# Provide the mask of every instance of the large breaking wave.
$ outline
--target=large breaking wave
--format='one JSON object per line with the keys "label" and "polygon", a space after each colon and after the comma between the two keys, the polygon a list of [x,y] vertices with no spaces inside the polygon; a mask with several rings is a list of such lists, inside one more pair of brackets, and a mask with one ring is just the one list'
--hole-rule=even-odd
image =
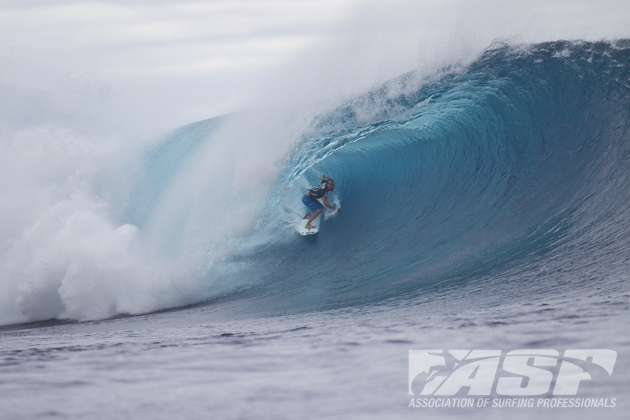
{"label": "large breaking wave", "polygon": [[[94,319],[125,313],[137,313],[217,299],[247,299],[249,307],[286,313],[375,303],[388,299],[457,289],[462,283],[487,279],[526,285],[531,293],[610,286],[627,279],[630,257],[630,42],[618,41],[613,43],[557,42],[526,46],[494,45],[469,67],[448,69],[428,80],[409,73],[379,88],[331,108],[277,109],[236,114],[184,126],[134,161],[134,170],[120,169],[126,189],[110,198],[107,211],[95,199],[76,193],[56,202],[18,233],[10,235],[2,273],[5,285],[2,323],[51,318]],[[335,200],[342,205],[341,213],[328,215],[316,240],[299,237],[295,226],[305,210],[299,198],[322,172],[336,179]],[[100,190],[121,183],[119,179],[98,183]]]}

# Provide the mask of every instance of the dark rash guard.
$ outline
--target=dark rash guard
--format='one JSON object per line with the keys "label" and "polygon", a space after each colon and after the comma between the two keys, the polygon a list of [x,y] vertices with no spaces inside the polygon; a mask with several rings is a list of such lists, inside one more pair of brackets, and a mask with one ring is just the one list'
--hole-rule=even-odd
{"label": "dark rash guard", "polygon": [[314,200],[316,200],[327,196],[328,191],[326,187],[327,179],[324,179],[321,184],[317,187],[313,188],[309,190],[309,197]]}

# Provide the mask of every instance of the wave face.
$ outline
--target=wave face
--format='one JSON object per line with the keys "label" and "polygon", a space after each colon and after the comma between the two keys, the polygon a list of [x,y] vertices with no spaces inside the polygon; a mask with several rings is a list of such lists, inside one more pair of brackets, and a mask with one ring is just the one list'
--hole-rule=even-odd
{"label": "wave face", "polygon": [[[630,263],[630,41],[610,43],[556,42],[523,47],[496,45],[466,69],[451,69],[428,81],[409,74],[306,120],[302,111],[246,113],[218,118],[183,127],[139,160],[139,168],[126,178],[132,192],[118,202],[118,212],[104,214],[98,205],[81,204],[77,212],[71,200],[29,228],[10,253],[3,273],[19,282],[9,298],[28,320],[52,318],[93,319],[124,313],[139,313],[205,301],[238,300],[254,311],[290,313],[363,305],[433,293],[455,293],[465,283],[486,281],[485,295],[492,295],[492,283],[513,284],[515,289],[541,295],[594,287],[613,289],[626,280]],[[341,212],[326,217],[316,238],[299,237],[296,227],[305,210],[300,197],[322,172],[336,179],[332,200],[341,204]],[[8,309],[3,323],[22,319]]]}

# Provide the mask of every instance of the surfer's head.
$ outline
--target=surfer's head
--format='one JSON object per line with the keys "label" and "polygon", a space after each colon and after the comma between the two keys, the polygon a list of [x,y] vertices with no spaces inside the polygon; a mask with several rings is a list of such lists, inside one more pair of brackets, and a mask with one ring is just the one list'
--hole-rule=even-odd
{"label": "surfer's head", "polygon": [[326,189],[329,191],[333,191],[334,189],[334,180],[330,178],[326,180]]}

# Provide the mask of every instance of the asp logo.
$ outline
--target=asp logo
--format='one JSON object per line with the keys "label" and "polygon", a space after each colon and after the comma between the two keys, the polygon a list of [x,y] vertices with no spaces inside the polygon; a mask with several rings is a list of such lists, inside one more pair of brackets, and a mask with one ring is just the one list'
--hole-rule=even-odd
{"label": "asp logo", "polygon": [[479,396],[487,396],[493,393],[504,396],[538,396],[547,394],[556,395],[576,395],[581,382],[591,380],[593,376],[599,377],[612,375],[617,356],[616,351],[605,349],[577,350],[564,350],[562,357],[559,351],[551,349],[534,349],[530,350],[515,350],[507,352],[500,350],[409,350],[409,394],[444,396],[466,395]]}

